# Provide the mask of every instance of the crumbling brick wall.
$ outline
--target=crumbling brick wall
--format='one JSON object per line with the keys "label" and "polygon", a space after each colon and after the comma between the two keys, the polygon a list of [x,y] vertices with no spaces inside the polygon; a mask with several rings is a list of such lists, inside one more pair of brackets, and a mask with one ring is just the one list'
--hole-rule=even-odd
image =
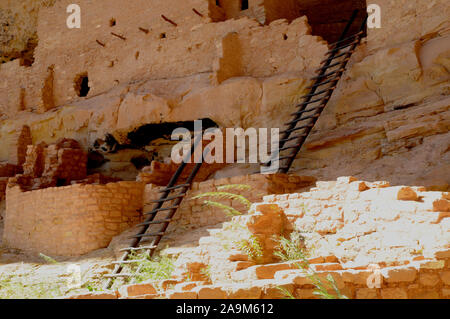
{"label": "crumbling brick wall", "polygon": [[61,139],[58,143],[48,146],[44,143],[37,145],[28,145],[26,153],[26,158],[23,165],[23,174],[17,176],[11,180],[11,184],[17,184],[21,186],[23,190],[34,190],[42,188],[58,186],[64,186],[69,185],[72,181],[83,180],[87,177],[87,155],[80,147],[77,141],[69,139]]}
{"label": "crumbling brick wall", "polygon": [[7,162],[20,166],[24,164],[26,158],[27,146],[32,144],[32,138],[31,134],[30,127],[25,125],[14,134],[11,137],[9,153],[9,161]]}
{"label": "crumbling brick wall", "polygon": [[119,182],[105,185],[85,185],[81,184],[56,188],[48,188],[34,191],[22,192],[19,187],[12,187],[7,190],[4,242],[9,247],[58,256],[78,256],[100,248],[107,247],[112,238],[139,222],[141,218],[144,184],[136,182]]}
{"label": "crumbling brick wall", "polygon": [[0,177],[0,202],[4,200],[6,197],[6,189],[8,181],[8,178],[6,177]]}

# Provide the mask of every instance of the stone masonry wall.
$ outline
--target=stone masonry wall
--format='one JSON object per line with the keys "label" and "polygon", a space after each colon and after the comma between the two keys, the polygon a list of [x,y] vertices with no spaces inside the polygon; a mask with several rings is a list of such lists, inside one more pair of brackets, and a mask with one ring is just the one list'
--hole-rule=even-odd
{"label": "stone masonry wall", "polygon": [[[188,281],[178,278],[172,278],[167,280],[123,286],[118,291],[114,291],[74,296],[68,299],[158,299],[162,298],[175,299],[285,299],[289,296],[280,290],[281,287],[295,299],[320,299],[313,292],[317,290],[306,274],[295,265],[295,261],[291,262],[255,266],[245,269],[246,276],[240,276],[240,280],[234,283],[211,283],[206,280]],[[315,272],[318,279],[325,283],[328,275],[332,276],[340,293],[350,299],[450,299],[450,250],[437,251],[431,259],[406,260],[403,266],[382,266],[378,269],[357,269],[343,267],[334,256],[326,256],[309,260],[311,267]],[[336,297],[336,292],[330,288],[327,292]],[[379,287],[373,278],[378,278]]]}
{"label": "stone masonry wall", "polygon": [[141,218],[144,184],[135,182],[119,182],[105,185],[77,185],[55,188],[48,188],[34,191],[22,192],[19,187],[14,187],[7,190],[6,210],[4,236],[4,243],[10,247],[56,256],[75,256],[82,255],[94,250],[107,247],[112,238],[139,222]]}
{"label": "stone masonry wall", "polygon": [[[206,182],[194,183],[191,189],[183,200],[181,206],[177,211],[169,227],[169,236],[188,230],[192,230],[208,226],[213,226],[231,219],[221,209],[213,207],[207,207],[203,204],[205,200],[213,200],[232,207],[244,213],[247,210],[243,204],[235,200],[211,198],[201,198],[193,200],[192,198],[200,194],[208,192],[216,192],[218,186],[241,184],[251,186],[250,190],[230,190],[245,197],[252,202],[257,202],[262,200],[263,196],[270,194],[290,193],[308,189],[314,184],[316,178],[304,176],[272,175],[262,175],[256,174],[254,175],[240,176],[207,181]],[[154,205],[149,201],[158,199],[161,193],[157,192],[163,187],[156,187],[151,184],[145,186],[144,203],[144,211],[151,211]],[[160,214],[157,219],[164,219],[164,214]]]}
{"label": "stone masonry wall", "polygon": [[[320,298],[313,292],[317,289],[306,273],[296,265],[302,260],[280,261],[273,253],[275,248],[273,236],[288,236],[291,231],[299,232],[304,238],[304,253],[316,277],[326,286],[326,276],[331,275],[341,293],[351,299],[450,299],[450,198],[448,193],[429,191],[422,187],[391,187],[388,182],[364,182],[351,177],[342,177],[336,181],[320,182],[308,192],[265,196],[263,203],[255,203],[247,214],[234,217],[220,229],[209,229],[210,235],[200,238],[198,246],[166,252],[177,258],[175,270],[171,279],[121,287],[118,291],[104,292],[110,298],[148,299],[159,298],[184,299],[258,299],[286,298],[279,288],[283,288],[297,299],[307,299]],[[237,244],[242,239],[250,235],[257,237],[263,252],[263,259],[255,259]],[[238,225],[248,229],[249,234],[240,233]],[[92,294],[75,298],[96,298]],[[330,286],[329,293],[336,295]]]}

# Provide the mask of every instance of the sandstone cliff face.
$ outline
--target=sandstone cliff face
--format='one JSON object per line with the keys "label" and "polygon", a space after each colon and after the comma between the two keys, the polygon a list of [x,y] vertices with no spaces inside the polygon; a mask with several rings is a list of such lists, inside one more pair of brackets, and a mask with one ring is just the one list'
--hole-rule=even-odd
{"label": "sandstone cliff face", "polygon": [[387,1],[379,1],[383,14],[382,29],[369,29],[366,44],[360,47],[353,57],[353,62],[317,125],[316,129],[295,165],[299,171],[311,173],[311,169],[322,177],[336,177],[350,172],[367,179],[376,179],[382,176],[391,176],[394,183],[422,184],[448,187],[450,181],[449,132],[450,119],[449,104],[449,71],[450,43],[448,18],[450,7],[441,1],[431,3],[420,1],[397,2]]}
{"label": "sandstone cliff face", "polygon": [[41,7],[51,7],[55,2],[55,0],[26,0],[22,1],[7,0],[0,2],[0,64],[19,57],[22,65],[31,64],[33,59],[33,51],[37,44],[37,32],[38,12]]}
{"label": "sandstone cliff face", "polygon": [[[19,59],[0,65],[0,148],[0,161],[9,161],[9,149],[15,146],[13,137],[25,124],[30,127],[34,143],[52,143],[63,137],[77,139],[86,150],[97,139],[111,133],[119,143],[130,143],[128,133],[146,124],[186,121],[208,118],[223,127],[282,127],[309,84],[309,80],[327,48],[326,42],[317,36],[312,36],[308,18],[313,26],[321,22],[310,13],[313,1],[299,1],[303,9],[298,17],[289,16],[267,4],[256,3],[246,10],[235,12],[227,7],[225,2],[218,8],[213,1],[192,0],[188,1],[132,1],[125,9],[119,0],[108,1],[107,11],[103,1],[79,1],[82,13],[82,29],[68,29],[65,24],[68,0],[60,0],[51,5],[29,1],[22,6],[34,15],[36,6],[40,6],[37,30],[39,41],[34,53],[34,62],[31,67],[21,66]],[[448,16],[450,8],[444,0],[429,2],[422,0],[404,2],[379,1],[382,11],[382,29],[368,29],[367,41],[355,52],[347,72],[294,165],[295,173],[329,179],[343,175],[353,175],[370,181],[388,176],[393,184],[420,184],[445,188],[449,183],[449,73],[450,41]],[[79,91],[83,78],[89,89],[86,97]],[[162,14],[174,22],[176,26],[161,18]],[[9,3],[6,12],[15,6]],[[16,47],[9,42],[8,49]]]}

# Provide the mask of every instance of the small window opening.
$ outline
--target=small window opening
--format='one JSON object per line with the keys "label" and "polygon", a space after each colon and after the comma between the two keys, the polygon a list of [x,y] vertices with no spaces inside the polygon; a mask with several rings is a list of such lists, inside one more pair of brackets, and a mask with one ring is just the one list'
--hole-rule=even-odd
{"label": "small window opening", "polygon": [[109,23],[110,27],[112,27],[116,26],[116,20],[117,19],[111,18]]}
{"label": "small window opening", "polygon": [[221,7],[220,0],[216,0],[216,6]]}
{"label": "small window opening", "polygon": [[243,11],[249,9],[249,1],[247,0],[242,0],[241,5],[241,10]]}
{"label": "small window opening", "polygon": [[68,184],[66,179],[62,178],[58,178],[56,182],[56,186],[59,187],[66,186]]}
{"label": "small window opening", "polygon": [[138,156],[140,157],[135,157],[131,159],[131,163],[135,166],[136,169],[140,170],[145,167],[150,165],[151,163],[149,159],[147,157],[143,156]]}
{"label": "small window opening", "polygon": [[160,39],[164,39],[168,37],[167,36],[166,33],[161,33],[160,35]]}
{"label": "small window opening", "polygon": [[75,80],[74,87],[76,92],[79,97],[86,97],[88,94],[90,90],[89,83],[89,81],[87,73],[83,73],[83,74],[77,76]]}

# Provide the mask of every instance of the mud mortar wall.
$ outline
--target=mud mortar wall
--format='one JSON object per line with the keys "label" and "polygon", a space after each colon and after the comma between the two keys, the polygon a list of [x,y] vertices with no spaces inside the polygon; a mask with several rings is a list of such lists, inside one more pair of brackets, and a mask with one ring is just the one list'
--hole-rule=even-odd
{"label": "mud mortar wall", "polygon": [[55,256],[75,256],[82,255],[94,250],[107,247],[112,238],[139,222],[141,218],[142,208],[143,184],[135,182],[120,182],[103,185],[78,185],[56,188],[49,188],[35,191],[23,192],[17,187],[8,189],[7,194],[4,239],[5,244],[10,247]]}

